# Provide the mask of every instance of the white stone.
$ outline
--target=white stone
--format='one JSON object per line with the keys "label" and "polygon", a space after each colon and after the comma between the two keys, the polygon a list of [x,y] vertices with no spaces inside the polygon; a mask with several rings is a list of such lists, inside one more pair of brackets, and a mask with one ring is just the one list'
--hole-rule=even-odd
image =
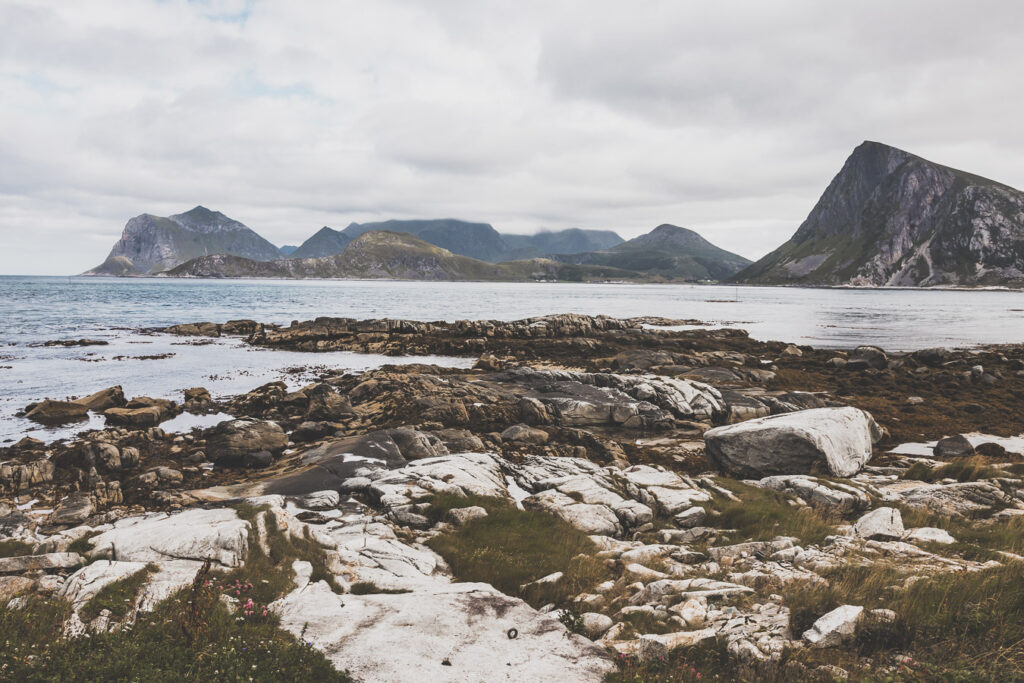
{"label": "white stone", "polygon": [[945,530],[938,528],[924,527],[907,530],[902,539],[909,541],[921,543],[937,543],[947,545],[956,543],[956,539]]}
{"label": "white stone", "polygon": [[[313,644],[339,669],[348,670],[356,679],[405,683],[428,681],[475,683],[482,681],[523,681],[580,683],[600,680],[615,668],[604,650],[582,636],[569,634],[553,615],[540,614],[521,600],[501,594],[486,584],[470,583],[448,584],[404,594],[336,595],[321,581],[291,593],[270,606],[281,617],[281,627]],[[516,638],[509,638],[509,630],[516,629]]]}
{"label": "white stone", "polygon": [[852,637],[855,631],[857,623],[863,611],[863,606],[843,605],[820,617],[811,628],[804,633],[803,637],[812,647],[819,648],[833,647]]}
{"label": "white stone", "polygon": [[881,438],[881,431],[869,413],[853,407],[811,409],[760,418],[708,430],[704,435],[708,458],[717,468],[738,476],[760,478],[765,476],[787,474],[807,474],[815,467],[823,467],[836,476],[849,477],[857,473],[871,458],[873,444]]}
{"label": "white stone", "polygon": [[583,633],[592,640],[597,640],[611,628],[614,622],[611,618],[603,614],[592,612],[586,612],[581,615]]}
{"label": "white stone", "polygon": [[883,507],[871,511],[860,517],[854,525],[855,534],[860,538],[873,539],[899,539],[905,534],[901,514],[898,509]]}

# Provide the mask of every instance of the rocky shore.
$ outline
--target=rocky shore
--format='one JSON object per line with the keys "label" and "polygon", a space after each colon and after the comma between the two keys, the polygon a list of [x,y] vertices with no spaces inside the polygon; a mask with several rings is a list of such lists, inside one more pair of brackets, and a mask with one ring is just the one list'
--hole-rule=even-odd
{"label": "rocky shore", "polygon": [[[902,355],[869,346],[842,352],[753,340],[740,330],[673,330],[691,321],[558,315],[519,321],[424,322],[322,318],[281,327],[250,321],[184,323],[161,331],[184,336],[243,336],[251,346],[287,350],[472,356],[472,370],[398,364],[358,374],[324,370],[317,381],[295,392],[279,381],[224,400],[197,386],[175,400],[125,396],[119,387],[83,387],[85,398],[26,405],[25,418],[52,425],[102,413],[106,426],[54,444],[26,438],[0,451],[0,628],[39,603],[63,606],[53,639],[128,637],[172,605],[197,605],[204,590],[241,622],[274,626],[342,674],[361,681],[480,680],[696,680],[702,676],[776,680],[924,680],[977,673],[983,679],[1024,666],[1024,596],[1017,587],[1024,572],[1024,441],[1011,438],[1024,432],[1024,348],[930,349]],[[159,425],[182,413],[227,413],[232,419],[186,434],[165,433]],[[46,661],[6,654],[4,673],[39,671]]]}

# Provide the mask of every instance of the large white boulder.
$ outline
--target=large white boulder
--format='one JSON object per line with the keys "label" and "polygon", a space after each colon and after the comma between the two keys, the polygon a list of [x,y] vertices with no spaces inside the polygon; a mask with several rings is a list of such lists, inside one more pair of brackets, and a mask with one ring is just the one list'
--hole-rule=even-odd
{"label": "large white boulder", "polygon": [[871,511],[860,517],[854,525],[855,534],[860,538],[884,540],[889,539],[899,539],[903,537],[905,530],[900,511],[895,508],[883,507]]}
{"label": "large white boulder", "polygon": [[615,668],[605,651],[582,636],[570,634],[552,615],[539,613],[520,600],[500,593],[487,584],[471,583],[443,584],[405,594],[336,595],[321,581],[295,591],[270,606],[280,616],[282,627],[318,648],[339,669],[348,670],[356,679],[405,683],[436,682],[523,681],[570,683],[601,680]]}
{"label": "large white boulder", "polygon": [[871,458],[873,444],[881,438],[881,430],[868,412],[852,407],[819,408],[760,418],[708,430],[704,435],[708,458],[715,467],[736,476],[751,478],[789,474],[808,474],[816,471],[846,477],[856,474]]}
{"label": "large white boulder", "polygon": [[863,606],[843,605],[831,611],[818,619],[809,630],[804,633],[803,637],[812,647],[819,648],[834,647],[851,638],[854,634],[858,620],[863,612]]}

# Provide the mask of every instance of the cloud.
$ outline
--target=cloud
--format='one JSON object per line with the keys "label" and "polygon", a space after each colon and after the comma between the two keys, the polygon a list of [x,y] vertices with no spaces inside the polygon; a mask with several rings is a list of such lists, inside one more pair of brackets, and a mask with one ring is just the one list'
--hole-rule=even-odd
{"label": "cloud", "polygon": [[694,228],[722,247],[756,258],[790,236],[856,143],[872,138],[1018,186],[1024,186],[1019,128],[1021,57],[1015,28],[1024,18],[1024,7],[987,0],[970,5],[948,2],[674,2],[647,0],[626,5],[605,0],[504,3],[486,1],[140,0],[0,0],[0,245],[0,272],[73,273],[101,262],[128,217],[144,212],[171,214],[201,203],[241,220],[276,243],[298,243],[321,226],[386,218],[453,216],[491,222],[502,231],[523,232],[576,226],[615,229],[628,238],[665,221]]}

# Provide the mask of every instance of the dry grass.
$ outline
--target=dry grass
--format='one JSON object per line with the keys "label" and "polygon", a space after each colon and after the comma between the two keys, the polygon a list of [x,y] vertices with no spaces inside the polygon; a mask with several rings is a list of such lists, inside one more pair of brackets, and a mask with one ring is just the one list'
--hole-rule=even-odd
{"label": "dry grass", "polygon": [[795,506],[791,497],[785,494],[744,484],[735,480],[719,479],[718,483],[740,497],[739,502],[717,496],[712,507],[717,514],[713,521],[716,528],[734,529],[727,542],[732,543],[743,541],[767,541],[779,536],[797,537],[803,545],[818,544],[834,532],[833,521],[823,510],[806,506]]}
{"label": "dry grass", "polygon": [[[486,582],[505,593],[521,596],[535,606],[551,602],[559,606],[568,606],[570,599],[609,577],[610,573],[604,562],[594,557],[597,548],[587,536],[557,517],[538,511],[521,511],[504,500],[476,498],[471,504],[461,497],[456,508],[475,503],[488,510],[488,516],[474,520],[456,531],[439,535],[429,541],[428,545],[443,557],[458,580]],[[555,572],[563,572],[563,578],[556,582],[520,587]],[[435,503],[439,510],[452,503],[439,496]]]}
{"label": "dry grass", "polygon": [[931,466],[925,463],[916,463],[905,472],[901,478],[931,482],[939,481],[945,479],[953,479],[961,482],[976,481],[1007,476],[1005,472],[998,468],[992,467],[984,456],[973,456],[971,457],[963,458],[935,467]]}

